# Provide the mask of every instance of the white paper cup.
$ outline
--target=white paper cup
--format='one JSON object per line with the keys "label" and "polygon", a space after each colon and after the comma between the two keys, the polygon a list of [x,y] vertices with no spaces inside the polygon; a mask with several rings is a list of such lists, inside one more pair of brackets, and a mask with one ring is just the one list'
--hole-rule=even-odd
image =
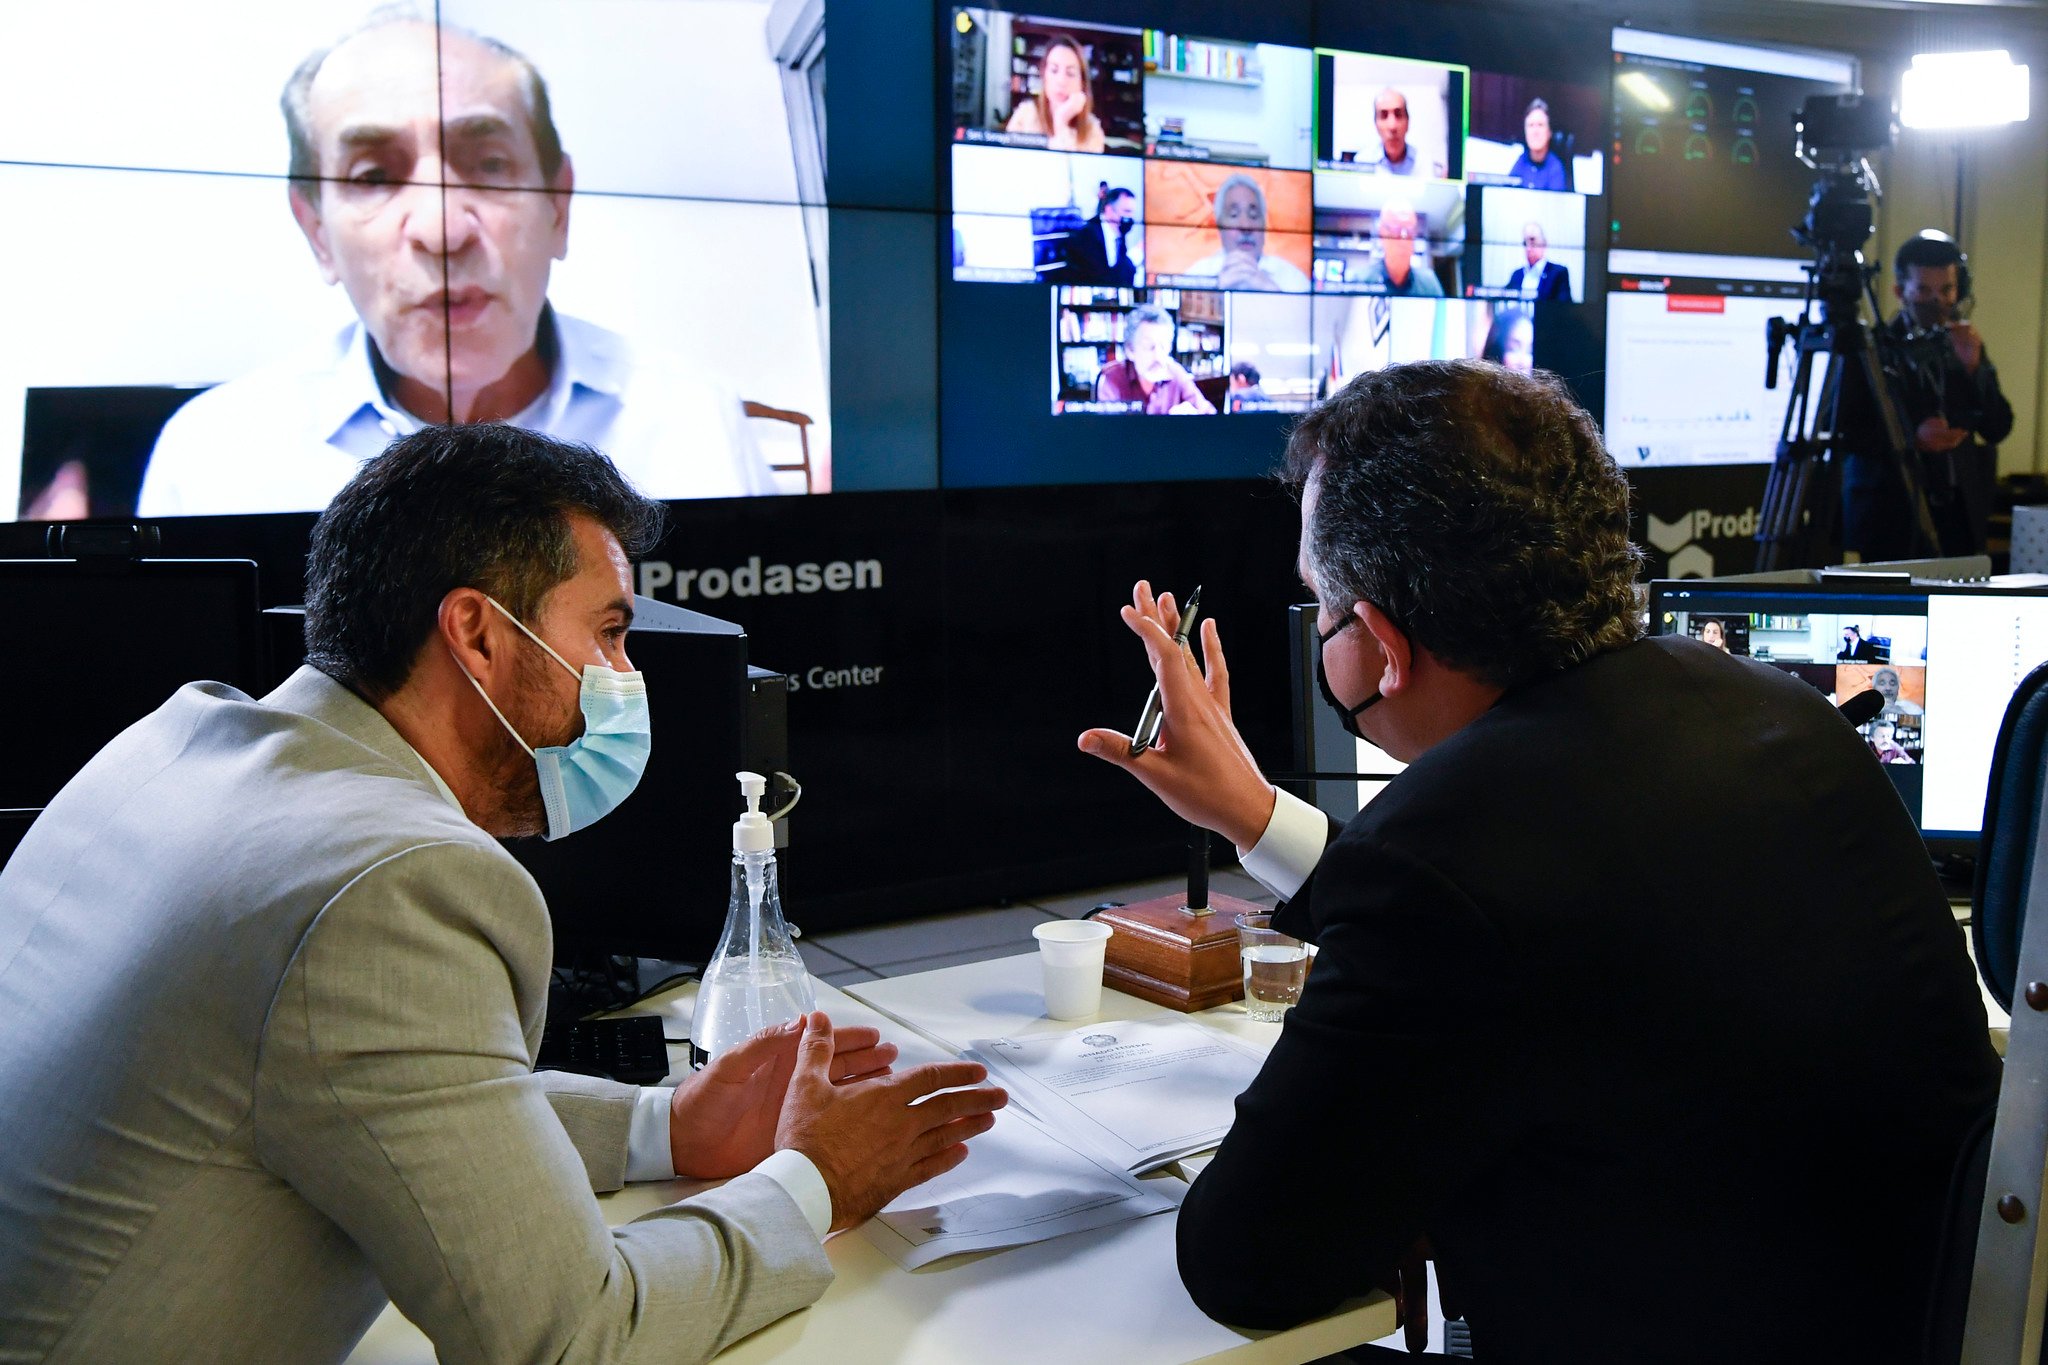
{"label": "white paper cup", "polygon": [[1113,933],[1110,926],[1091,920],[1059,920],[1036,925],[1032,932],[1039,945],[1048,1017],[1063,1020],[1092,1018],[1099,1012],[1107,942]]}

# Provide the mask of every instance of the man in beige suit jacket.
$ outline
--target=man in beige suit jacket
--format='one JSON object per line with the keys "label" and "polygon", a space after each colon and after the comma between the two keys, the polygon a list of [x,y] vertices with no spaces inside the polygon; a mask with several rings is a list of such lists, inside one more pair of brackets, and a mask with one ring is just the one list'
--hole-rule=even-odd
{"label": "man in beige suit jacket", "polygon": [[[584,723],[569,665],[628,670],[629,556],[652,546],[660,516],[596,453],[499,426],[428,428],[367,464],[316,528],[308,581],[309,665],[260,702],[218,684],[193,683],[111,743],[52,801],[0,877],[0,1361],[309,1361],[344,1357],[389,1296],[451,1362],[695,1360],[816,1299],[832,1278],[820,1239],[958,1161],[1003,1097],[989,1088],[922,1097],[983,1079],[966,1063],[889,1073],[894,1051],[870,1030],[832,1030],[821,1014],[745,1044],[669,1093],[530,1069],[543,1020],[552,932],[539,889],[493,837],[538,833],[545,821],[532,747],[571,743]],[[734,1178],[718,1189],[609,1230],[592,1191],[671,1174]]]}

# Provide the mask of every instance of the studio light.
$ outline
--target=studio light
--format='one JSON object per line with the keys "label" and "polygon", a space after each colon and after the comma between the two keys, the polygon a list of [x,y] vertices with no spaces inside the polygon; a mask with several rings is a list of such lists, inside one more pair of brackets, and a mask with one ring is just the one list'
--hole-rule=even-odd
{"label": "studio light", "polygon": [[1991,126],[2021,122],[2028,118],[2029,90],[2029,67],[2013,63],[2007,50],[1920,54],[1913,57],[1911,67],[1901,74],[1900,119],[1904,126],[1915,129],[1954,129]]}

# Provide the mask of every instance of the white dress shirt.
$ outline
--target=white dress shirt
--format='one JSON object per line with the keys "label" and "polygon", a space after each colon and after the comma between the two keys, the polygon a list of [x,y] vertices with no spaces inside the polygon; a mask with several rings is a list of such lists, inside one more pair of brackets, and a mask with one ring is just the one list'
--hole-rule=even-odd
{"label": "white dress shirt", "polygon": [[[630,1182],[676,1179],[671,1142],[672,1086],[639,1086],[628,1131],[628,1151],[625,1178]],[[829,1232],[833,1217],[830,1191],[812,1160],[792,1148],[774,1151],[753,1168],[751,1173],[766,1175],[784,1189],[822,1241]],[[449,804],[461,811],[461,804],[437,770],[413,750],[436,789]]]}
{"label": "white dress shirt", "polygon": [[[1267,275],[1282,292],[1309,292],[1310,280],[1295,265],[1283,258],[1263,254],[1258,261],[1258,268]],[[1226,253],[1218,252],[1203,258],[1179,273],[1189,277],[1200,276],[1220,276],[1226,259]]]}
{"label": "white dress shirt", "polygon": [[[143,517],[320,511],[368,458],[426,424],[385,396],[378,379],[367,332],[358,320],[314,348],[208,390],[178,409],[159,436],[144,477],[137,512]],[[633,348],[622,336],[547,309],[540,325],[552,331],[553,368],[549,386],[512,424],[601,449],[643,495],[666,499],[748,496],[778,491],[736,396],[698,374],[678,356]]]}
{"label": "white dress shirt", "polygon": [[1283,901],[1292,899],[1319,862],[1328,841],[1329,819],[1314,806],[1276,787],[1274,809],[1259,841],[1250,850],[1238,849],[1243,870]]}

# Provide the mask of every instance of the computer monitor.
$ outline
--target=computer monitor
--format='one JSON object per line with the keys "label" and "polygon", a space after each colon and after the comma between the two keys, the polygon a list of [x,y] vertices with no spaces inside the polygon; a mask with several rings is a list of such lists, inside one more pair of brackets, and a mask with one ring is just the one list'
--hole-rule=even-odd
{"label": "computer monitor", "polygon": [[1972,855],[1976,852],[1992,751],[2005,706],[2022,676],[2048,658],[2048,590],[1976,584],[1931,584],[1889,579],[1846,588],[1682,579],[1652,584],[1649,604],[1652,633],[1689,635],[1800,677],[1838,704],[1870,689],[1886,698],[1877,716],[1859,728],[1917,824],[1931,854],[1939,857]]}
{"label": "computer monitor", "polygon": [[1314,602],[1289,607],[1290,685],[1293,772],[1300,776],[1280,778],[1282,786],[1341,823],[1347,821],[1406,767],[1376,746],[1352,736],[1341,726],[1337,713],[1323,700],[1316,682],[1315,665],[1320,648],[1316,622],[1318,608]]}
{"label": "computer monitor", "polygon": [[[0,636],[12,644],[11,665],[0,671],[0,711],[15,722],[15,742],[0,769],[0,811],[38,811],[109,741],[193,680],[214,680],[249,691],[261,690],[263,661],[257,565],[247,560],[105,558],[0,560]],[[13,848],[6,831],[0,828],[0,859]],[[5,823],[23,825],[26,814]]]}

